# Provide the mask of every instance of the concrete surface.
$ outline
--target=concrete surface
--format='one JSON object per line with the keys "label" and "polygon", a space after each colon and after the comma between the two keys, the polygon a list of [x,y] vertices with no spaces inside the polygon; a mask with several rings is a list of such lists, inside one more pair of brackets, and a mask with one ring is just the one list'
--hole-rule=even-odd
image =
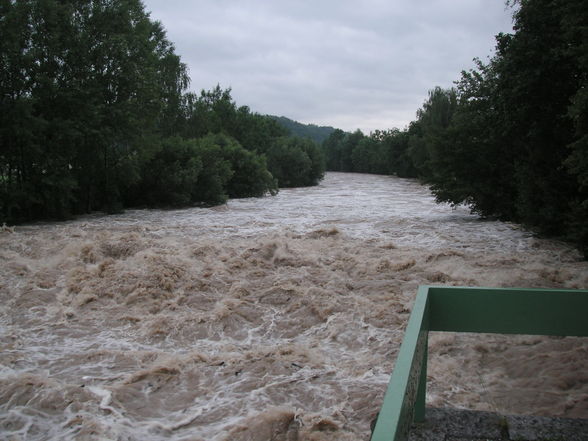
{"label": "concrete surface", "polygon": [[588,419],[573,419],[553,417],[523,416],[508,415],[504,416],[489,412],[485,412],[455,409],[445,409],[427,408],[425,422],[413,425],[408,441],[570,441],[588,441]]}

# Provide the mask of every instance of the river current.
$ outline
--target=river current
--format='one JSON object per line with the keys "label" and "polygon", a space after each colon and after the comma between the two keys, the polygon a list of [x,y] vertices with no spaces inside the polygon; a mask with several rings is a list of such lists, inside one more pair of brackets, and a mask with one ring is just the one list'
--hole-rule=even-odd
{"label": "river current", "polygon": [[[220,207],[177,210],[131,210],[116,216],[92,215],[68,222],[20,226],[0,231],[0,438],[14,440],[160,440],[223,441],[368,440],[371,422],[379,409],[419,284],[470,286],[558,288],[588,288],[588,266],[574,249],[563,243],[539,238],[513,224],[479,219],[465,208],[436,204],[427,188],[410,179],[330,172],[318,187],[283,190],[275,197],[232,200]],[[588,418],[588,339],[435,333],[430,338],[427,404],[503,412]]]}

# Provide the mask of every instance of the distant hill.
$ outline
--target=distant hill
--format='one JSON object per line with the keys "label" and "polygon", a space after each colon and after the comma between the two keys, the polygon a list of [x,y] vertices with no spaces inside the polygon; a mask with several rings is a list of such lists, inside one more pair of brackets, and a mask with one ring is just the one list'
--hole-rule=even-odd
{"label": "distant hill", "polygon": [[291,135],[304,138],[308,138],[320,144],[329,137],[329,135],[336,129],[332,127],[320,126],[312,124],[303,124],[283,116],[279,116],[267,115],[276,120],[278,124],[290,131]]}

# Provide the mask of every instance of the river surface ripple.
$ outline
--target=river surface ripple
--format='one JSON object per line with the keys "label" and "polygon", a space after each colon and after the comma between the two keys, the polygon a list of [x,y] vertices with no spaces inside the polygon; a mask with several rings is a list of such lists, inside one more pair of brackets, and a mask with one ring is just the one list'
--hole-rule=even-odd
{"label": "river surface ripple", "polygon": [[[271,440],[369,440],[369,425],[380,406],[419,284],[504,287],[587,288],[588,266],[573,248],[559,242],[538,238],[514,224],[479,219],[464,208],[436,204],[428,189],[415,181],[391,177],[330,172],[318,187],[283,190],[275,197],[233,200],[220,207],[177,210],[130,210],[118,216],[91,215],[70,222],[33,224],[0,233],[0,437],[13,440]],[[585,339],[436,333],[431,336],[427,403],[512,413],[588,417],[588,343]]]}

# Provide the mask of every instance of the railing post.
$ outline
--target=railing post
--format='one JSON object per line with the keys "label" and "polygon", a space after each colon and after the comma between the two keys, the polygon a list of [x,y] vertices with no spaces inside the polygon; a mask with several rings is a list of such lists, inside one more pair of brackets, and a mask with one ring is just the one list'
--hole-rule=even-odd
{"label": "railing post", "polygon": [[556,290],[534,289],[419,286],[405,334],[372,436],[372,441],[407,441],[412,422],[422,422],[425,418],[425,405],[427,376],[428,342],[428,331],[471,332],[571,336],[588,337],[588,322],[585,315],[588,310],[588,290]]}
{"label": "railing post", "polygon": [[425,341],[424,351],[421,364],[421,370],[418,387],[416,399],[414,406],[414,422],[423,422],[425,418],[425,404],[426,392],[427,372],[428,350],[428,337],[426,343]]}
{"label": "railing post", "polygon": [[418,291],[405,332],[405,336],[399,351],[395,365],[372,436],[372,441],[406,441],[412,422],[424,417],[426,382],[426,367],[427,357],[429,313],[428,287],[422,285]]}

